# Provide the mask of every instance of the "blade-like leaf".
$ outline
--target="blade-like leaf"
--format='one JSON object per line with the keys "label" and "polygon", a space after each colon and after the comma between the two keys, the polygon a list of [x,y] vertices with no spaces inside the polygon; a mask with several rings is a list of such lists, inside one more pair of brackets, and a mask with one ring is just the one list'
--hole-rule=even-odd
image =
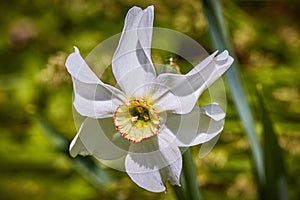
{"label": "blade-like leaf", "polygon": [[[262,152],[255,129],[254,124],[254,120],[248,103],[245,97],[245,93],[243,89],[238,70],[238,64],[236,58],[235,61],[231,68],[225,73],[225,76],[229,86],[235,104],[238,112],[243,124],[245,130],[249,139],[254,160],[256,167],[256,171],[258,175],[259,181],[263,185],[265,181],[265,176]],[[215,48],[221,51],[225,49],[229,50],[230,54],[234,57],[236,57],[232,49],[227,35],[223,16],[219,0],[202,0],[204,12],[207,18],[209,23],[210,33],[212,40],[214,48]]]}
{"label": "blade-like leaf", "polygon": [[265,199],[281,200],[285,200],[289,199],[288,190],[287,188],[285,167],[281,149],[278,143],[277,137],[273,127],[273,123],[270,116],[268,109],[263,96],[263,90],[261,85],[257,85],[257,92],[259,107],[261,114],[263,129],[263,144],[264,158],[266,178],[266,183],[265,189],[262,193]]}

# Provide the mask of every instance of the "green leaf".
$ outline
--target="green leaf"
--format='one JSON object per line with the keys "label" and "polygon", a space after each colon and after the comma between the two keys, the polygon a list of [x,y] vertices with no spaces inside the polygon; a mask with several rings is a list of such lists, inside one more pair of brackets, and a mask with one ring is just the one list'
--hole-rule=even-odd
{"label": "green leaf", "polygon": [[[242,86],[242,82],[239,75],[237,59],[235,61],[231,67],[226,73],[225,76],[229,86],[236,107],[243,124],[245,130],[249,139],[258,177],[260,184],[265,184],[265,176],[263,158],[262,152],[255,129],[254,123],[254,119],[252,114],[248,103],[245,97],[245,93]],[[221,51],[227,49],[233,57],[237,58],[236,57],[231,47],[227,34],[220,2],[219,0],[202,0],[204,12],[207,18],[209,23],[210,33],[212,40],[214,48],[215,48]]]}
{"label": "green leaf", "polygon": [[257,92],[259,107],[261,114],[263,129],[263,144],[264,158],[266,178],[266,183],[265,188],[262,192],[265,199],[280,200],[285,200],[289,199],[288,190],[287,188],[285,166],[283,157],[282,152],[277,139],[276,134],[273,127],[273,123],[270,117],[269,112],[264,100],[263,93],[262,85],[257,85]]}

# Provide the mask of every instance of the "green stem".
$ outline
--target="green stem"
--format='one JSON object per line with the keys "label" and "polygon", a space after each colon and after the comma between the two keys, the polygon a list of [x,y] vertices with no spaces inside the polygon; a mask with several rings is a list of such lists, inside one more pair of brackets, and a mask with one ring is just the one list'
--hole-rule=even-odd
{"label": "green stem", "polygon": [[187,200],[187,199],[184,192],[182,187],[176,185],[172,185],[173,190],[177,198],[177,200]]}
{"label": "green stem", "polygon": [[192,200],[200,200],[201,198],[201,197],[197,180],[197,176],[193,160],[192,153],[191,155],[191,150],[188,148],[183,154],[183,170],[184,182],[183,189],[186,195],[187,199]]}

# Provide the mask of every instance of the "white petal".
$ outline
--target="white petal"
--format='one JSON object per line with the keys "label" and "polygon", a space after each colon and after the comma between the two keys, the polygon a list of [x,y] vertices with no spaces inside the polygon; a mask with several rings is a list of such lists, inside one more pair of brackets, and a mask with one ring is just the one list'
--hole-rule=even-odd
{"label": "white petal", "polygon": [[161,169],[160,172],[161,175],[163,180],[165,181],[169,180],[172,185],[176,185],[180,186],[180,176],[182,168],[182,159],[178,159],[173,163],[171,164],[167,167]]}
{"label": "white petal", "polygon": [[198,154],[199,158],[204,158],[212,149],[217,142],[220,136],[220,134],[217,135],[207,142],[202,144]]}
{"label": "white petal", "polygon": [[90,154],[85,147],[82,142],[80,138],[79,137],[79,133],[80,133],[79,131],[71,142],[69,148],[70,155],[73,157],[76,157],[78,155],[84,155],[82,156],[90,155]]}
{"label": "white petal", "polygon": [[180,185],[180,177],[182,166],[182,156],[180,151],[176,143],[176,137],[171,133],[162,128],[162,132],[158,135],[159,141],[158,139],[159,143],[160,150],[169,164],[168,166],[161,169],[160,172],[164,181],[169,180],[172,185]]}
{"label": "white petal", "polygon": [[[194,108],[190,113],[182,115],[176,114],[169,114],[167,118],[166,124],[166,128],[170,130],[177,138],[178,146],[185,147],[197,145],[202,143],[206,143],[218,135],[223,129],[225,113],[223,111],[216,103],[211,105],[200,108],[196,106]],[[222,116],[222,118],[219,117]]]}
{"label": "white petal", "polygon": [[212,105],[202,107],[202,108],[204,111],[206,115],[210,117],[216,121],[219,121],[225,118],[225,113],[219,105],[215,103],[211,104]]}
{"label": "white petal", "polygon": [[195,106],[193,110],[190,113],[181,115],[180,114],[168,113],[167,119],[165,125],[167,130],[168,130],[176,136],[177,140],[177,145],[180,146],[185,147],[190,146],[190,145],[194,140],[197,136],[198,132],[198,129],[201,118],[200,108],[196,106]]}
{"label": "white petal", "polygon": [[154,70],[151,58],[151,48],[152,40],[153,26],[154,12],[154,8],[153,6],[149,6],[148,9],[145,9],[145,14],[142,16],[138,26],[137,33],[138,33],[139,43],[140,46],[143,51],[141,51],[142,55],[139,55],[138,58],[142,58],[143,54],[145,54],[145,58],[143,58],[148,60],[141,62],[144,64],[150,64],[150,66],[147,66],[149,71],[153,71],[154,75],[155,74],[155,70]]}
{"label": "white petal", "polygon": [[[118,47],[115,53],[113,58],[112,65],[113,72],[118,84],[121,88],[126,94],[130,94],[136,87],[145,82],[151,81],[155,79],[156,74],[150,56],[150,49],[152,37],[153,10],[153,6],[150,6],[144,10],[142,10],[138,7],[134,7],[128,11],[125,21],[124,27],[119,43]],[[147,29],[147,34],[142,30]],[[140,34],[137,34],[139,30]]]}
{"label": "white petal", "polygon": [[117,106],[121,104],[125,99],[124,94],[117,89],[109,85],[103,83],[92,71],[81,56],[78,49],[75,46],[75,52],[69,55],[66,62],[66,66],[68,71],[71,75],[73,79],[74,95],[74,106],[81,115],[90,117],[95,118],[99,118],[110,117],[114,111]]}
{"label": "white petal", "polygon": [[179,149],[175,144],[174,137],[167,132],[161,132],[155,137],[150,138],[140,143],[135,144],[131,144],[129,149],[129,153],[126,158],[125,165],[126,171],[131,178],[136,184],[145,189],[154,192],[160,192],[165,191],[164,181],[170,180],[171,184],[179,184],[179,179],[182,167],[182,160],[181,153]]}
{"label": "white petal", "polygon": [[203,125],[205,126],[200,127],[200,129],[196,137],[189,145],[190,146],[192,146],[208,142],[209,141],[215,137],[219,134],[220,134],[223,129],[224,124],[224,120],[217,121],[217,122],[211,119],[210,120],[207,124]]}
{"label": "white petal", "polygon": [[151,83],[145,83],[141,85],[135,90],[134,90],[132,94],[132,98],[142,98],[147,100],[149,104],[150,104],[159,112],[163,112],[167,111],[174,112],[180,112],[182,108],[181,109],[182,106],[180,101],[177,96],[176,96],[171,92],[169,88],[164,85],[160,83],[153,83],[149,82]]}
{"label": "white petal", "polygon": [[208,57],[204,60],[186,75],[174,74],[169,74],[167,73],[161,74],[157,77],[157,81],[165,85],[170,88],[172,92],[176,95],[184,106],[182,111],[178,114],[184,114],[189,113],[193,108],[202,92],[206,89],[224,73],[229,68],[233,61],[233,59],[226,50],[216,57],[215,56],[216,52]]}
{"label": "white petal", "polygon": [[126,155],[123,156],[117,159],[111,160],[98,159],[103,165],[104,163],[104,165],[117,170],[119,171],[126,172],[125,167],[125,161]]}
{"label": "white petal", "polygon": [[92,71],[88,66],[84,60],[81,56],[79,51],[77,47],[74,47],[74,52],[69,55],[66,61],[66,66],[68,71],[71,75],[71,76],[80,81],[86,83],[92,83],[97,84],[102,83],[96,75]]}
{"label": "white petal", "polygon": [[149,172],[146,172],[138,173],[140,168],[142,167],[139,163],[134,160],[130,155],[127,155],[125,162],[126,172],[128,168],[136,169],[136,173],[129,173],[127,172],[131,179],[139,186],[149,191],[154,192],[162,192],[166,190],[166,189],[163,183],[161,175],[159,170],[153,170]]}
{"label": "white petal", "polygon": [[129,146],[129,142],[125,139],[121,138],[118,140],[114,140],[113,138],[115,130],[113,123],[113,119],[110,118],[98,120],[87,118],[83,123],[80,128],[77,134],[73,140],[70,146],[70,154],[74,157],[79,154],[80,155],[92,155],[99,160],[103,159],[108,160],[112,160],[117,159],[127,154],[127,150]]}
{"label": "white petal", "polygon": [[81,86],[78,86],[79,81],[74,80],[73,84],[74,90],[74,97],[73,104],[77,112],[83,116],[94,118],[103,118],[112,117],[114,112],[118,106],[123,104],[127,100],[121,92],[113,92],[109,90],[101,85],[95,85],[81,84]]}

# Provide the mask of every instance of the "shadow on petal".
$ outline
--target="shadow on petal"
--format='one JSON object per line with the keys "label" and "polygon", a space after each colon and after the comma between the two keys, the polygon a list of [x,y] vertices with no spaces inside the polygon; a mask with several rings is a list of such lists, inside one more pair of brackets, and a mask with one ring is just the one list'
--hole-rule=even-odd
{"label": "shadow on petal", "polygon": [[157,192],[161,192],[166,190],[163,184],[165,181],[170,180],[170,183],[179,185],[179,179],[182,167],[182,160],[181,153],[179,149],[175,143],[173,136],[166,132],[157,134],[157,136],[144,141],[139,144],[131,144],[129,149],[130,153],[126,156],[125,163],[126,171],[131,178],[135,183],[141,187],[150,191]]}
{"label": "shadow on petal", "polygon": [[[129,146],[129,142],[125,139],[121,137],[116,139],[114,136],[115,131],[113,123],[112,118],[107,118],[98,120],[89,118],[86,118],[79,129],[78,133],[74,139],[75,140],[74,144],[83,145],[87,152],[78,152],[78,154],[86,154],[88,151],[88,154],[92,155],[98,159],[111,160],[117,159],[127,154],[127,150]],[[71,147],[71,151],[78,147],[75,146]],[[80,140],[80,143],[75,141]]]}

